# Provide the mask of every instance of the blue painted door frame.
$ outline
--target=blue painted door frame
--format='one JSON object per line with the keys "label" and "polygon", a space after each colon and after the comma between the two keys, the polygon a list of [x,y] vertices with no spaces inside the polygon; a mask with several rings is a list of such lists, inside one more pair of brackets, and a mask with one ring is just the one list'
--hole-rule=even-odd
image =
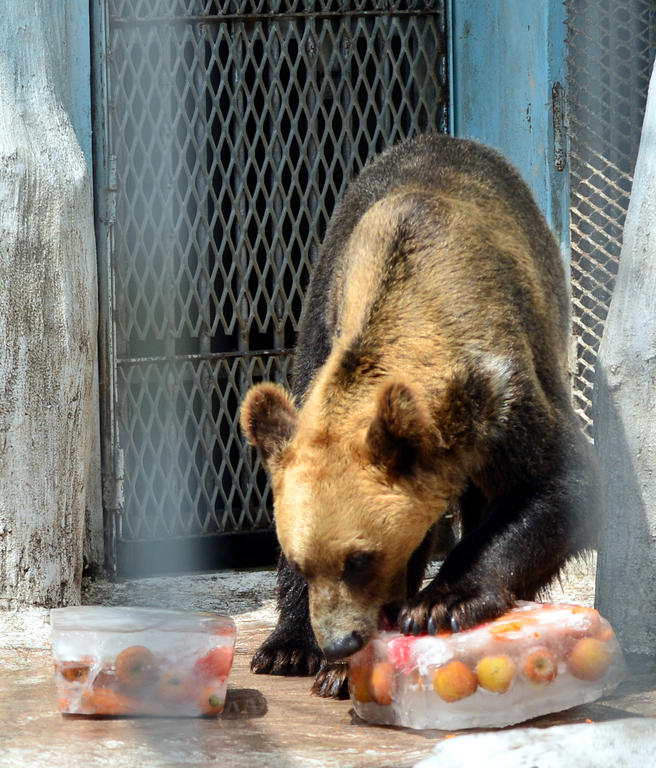
{"label": "blue painted door frame", "polygon": [[451,130],[454,135],[478,139],[498,149],[517,167],[529,185],[559,240],[566,260],[568,251],[569,204],[563,116],[566,75],[566,12],[563,0],[450,0],[448,5],[451,78]]}

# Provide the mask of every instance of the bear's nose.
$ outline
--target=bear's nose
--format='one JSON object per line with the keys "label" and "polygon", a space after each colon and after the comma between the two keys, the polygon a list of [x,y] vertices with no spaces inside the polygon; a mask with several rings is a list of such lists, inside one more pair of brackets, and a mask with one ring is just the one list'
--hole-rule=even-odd
{"label": "bear's nose", "polygon": [[328,661],[335,661],[346,657],[356,652],[363,646],[364,642],[362,636],[356,630],[323,648],[324,653]]}

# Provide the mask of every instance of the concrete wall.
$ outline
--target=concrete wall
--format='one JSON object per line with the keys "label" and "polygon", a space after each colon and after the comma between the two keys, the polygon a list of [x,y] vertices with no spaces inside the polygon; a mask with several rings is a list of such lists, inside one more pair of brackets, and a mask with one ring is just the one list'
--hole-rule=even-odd
{"label": "concrete wall", "polygon": [[94,399],[97,314],[95,251],[91,185],[88,167],[67,111],[71,95],[70,41],[75,29],[68,0],[0,0],[0,253],[0,520],[0,607],[15,607],[25,604],[55,605],[79,601],[88,472],[97,428],[97,405]]}
{"label": "concrete wall", "polygon": [[596,600],[599,609],[612,623],[625,649],[631,652],[656,655],[656,230],[656,74],[652,74],[647,107],[625,228],[617,281],[598,357],[594,396],[595,441],[600,459],[606,495],[607,519],[599,550]]}

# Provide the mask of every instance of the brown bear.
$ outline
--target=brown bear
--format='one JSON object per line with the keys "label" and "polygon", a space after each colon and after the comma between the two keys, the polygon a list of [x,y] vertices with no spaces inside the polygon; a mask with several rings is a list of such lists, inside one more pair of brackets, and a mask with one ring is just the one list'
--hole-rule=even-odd
{"label": "brown bear", "polygon": [[[359,649],[383,621],[395,620],[404,634],[467,628],[500,615],[518,599],[535,599],[572,555],[594,546],[599,504],[594,462],[572,406],[568,379],[569,293],[559,249],[525,183],[498,153],[474,142],[442,136],[424,136],[390,149],[369,165],[351,185],[332,217],[308,290],[299,333],[293,375],[293,396],[271,383],[253,387],[242,405],[241,424],[250,442],[257,447],[272,479],[276,527],[282,553],[279,568],[279,625],[253,658],[254,672],[317,674],[314,689],[322,695],[343,694],[344,663],[334,663]],[[460,538],[445,559],[436,577],[418,592],[441,519],[457,519]]]}

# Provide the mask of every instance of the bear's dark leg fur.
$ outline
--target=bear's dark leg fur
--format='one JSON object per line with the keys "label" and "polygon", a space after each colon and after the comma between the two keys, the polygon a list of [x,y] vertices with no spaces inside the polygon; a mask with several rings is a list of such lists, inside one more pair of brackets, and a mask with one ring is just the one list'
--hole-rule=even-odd
{"label": "bear's dark leg fur", "polygon": [[251,669],[254,673],[286,675],[312,675],[317,672],[324,657],[316,641],[310,622],[307,585],[302,576],[290,568],[283,554],[281,553],[278,566],[278,608],[280,613],[277,627],[255,653],[251,663]]}
{"label": "bear's dark leg fur", "polygon": [[[482,509],[481,523],[471,528],[448,555],[435,579],[404,606],[399,615],[399,626],[405,634],[434,633],[440,629],[465,629],[494,618],[511,608],[516,599],[533,600],[550,584],[570,557],[594,545],[594,513],[600,502],[594,465],[588,461],[589,447],[575,436],[561,458],[560,469],[539,483],[535,479],[520,483]],[[468,491],[469,523],[474,519],[476,494]]]}

